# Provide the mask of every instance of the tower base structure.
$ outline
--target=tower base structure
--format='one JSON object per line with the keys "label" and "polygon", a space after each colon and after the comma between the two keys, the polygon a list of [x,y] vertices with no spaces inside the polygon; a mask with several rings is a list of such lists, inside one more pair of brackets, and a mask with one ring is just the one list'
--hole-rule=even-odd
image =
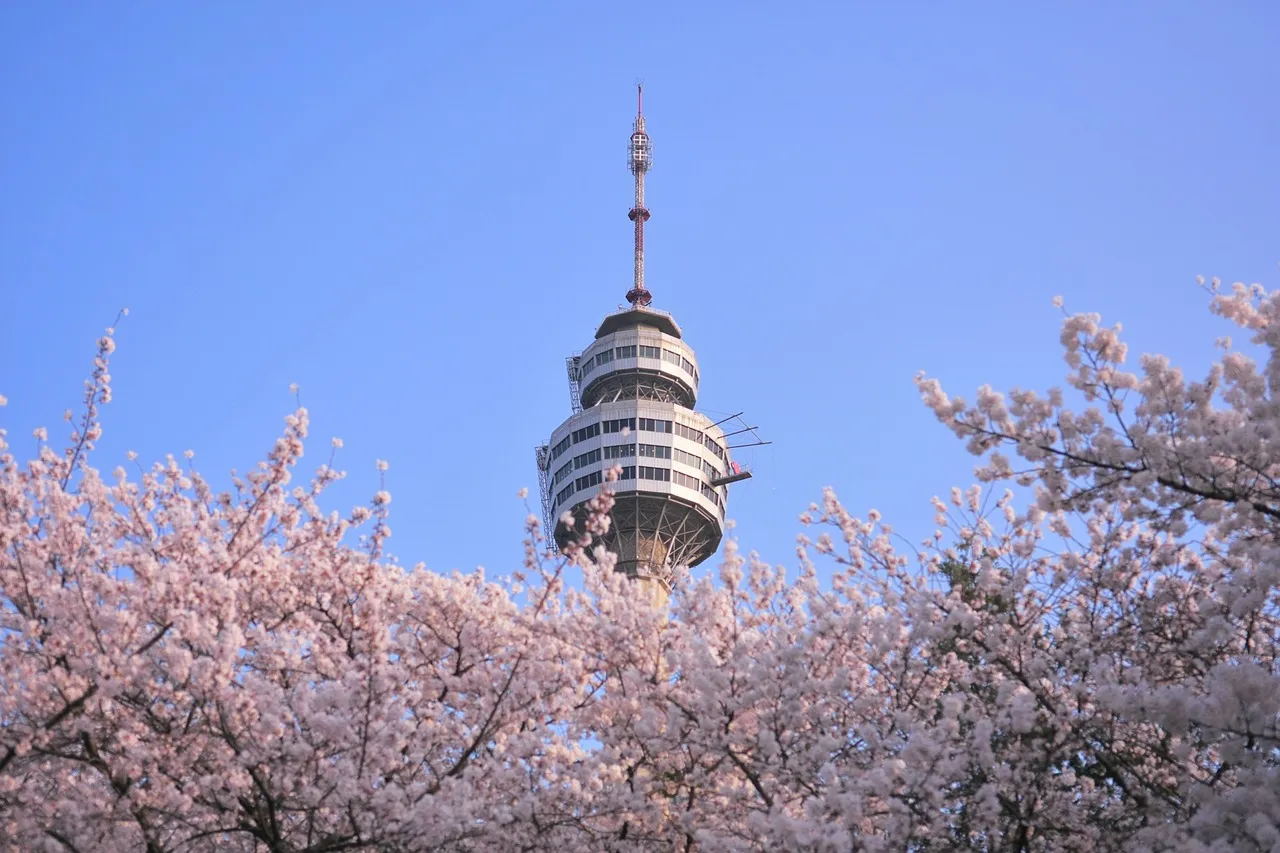
{"label": "tower base structure", "polygon": [[[615,570],[641,581],[664,599],[670,589],[675,566],[695,566],[717,550],[723,535],[723,520],[697,503],[673,496],[632,490],[615,492],[609,531],[596,542],[616,557]],[[561,548],[575,540],[575,532],[584,529],[588,513],[585,504],[580,504],[571,512],[574,522],[571,528],[561,523],[556,524],[556,543]]]}

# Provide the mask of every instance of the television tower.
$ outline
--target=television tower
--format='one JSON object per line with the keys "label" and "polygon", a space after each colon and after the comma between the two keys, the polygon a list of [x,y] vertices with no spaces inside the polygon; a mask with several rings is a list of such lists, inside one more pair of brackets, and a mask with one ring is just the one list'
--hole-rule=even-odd
{"label": "television tower", "polygon": [[[700,375],[696,356],[671,314],[650,308],[652,297],[644,278],[644,227],[651,214],[645,204],[645,178],[652,165],[652,146],[645,128],[641,88],[637,87],[637,112],[628,146],[629,167],[634,177],[634,203],[628,214],[634,229],[634,273],[625,308],[605,317],[589,347],[566,360],[572,413],[536,451],[545,524],[559,548],[573,541],[586,522],[586,503],[607,488],[614,496],[611,524],[602,544],[618,557],[616,569],[644,582],[653,601],[664,601],[676,566],[695,566],[715,553],[723,536],[728,485],[752,476],[729,456],[735,447],[765,444],[738,414],[716,421],[695,410]],[[605,472],[618,465],[622,471],[616,482],[605,482]],[[734,435],[748,439],[740,444],[729,444]],[[724,427],[732,420],[739,423],[726,432]]]}

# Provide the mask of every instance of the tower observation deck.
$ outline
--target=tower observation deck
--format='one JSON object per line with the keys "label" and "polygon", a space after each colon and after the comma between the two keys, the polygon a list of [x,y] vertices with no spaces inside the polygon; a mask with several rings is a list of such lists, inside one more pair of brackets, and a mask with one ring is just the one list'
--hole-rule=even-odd
{"label": "tower observation deck", "polygon": [[[545,521],[558,547],[565,547],[583,528],[588,502],[607,488],[614,496],[611,524],[602,544],[618,557],[617,570],[657,585],[663,595],[669,589],[673,567],[697,565],[715,553],[723,536],[729,484],[751,476],[730,458],[730,436],[755,431],[750,427],[726,433],[721,424],[695,410],[700,378],[697,358],[672,315],[649,307],[653,297],[644,282],[644,223],[651,217],[644,199],[644,179],[652,164],[652,151],[640,102],[628,148],[628,161],[635,180],[634,204],[627,215],[634,224],[634,265],[632,286],[625,295],[630,306],[605,317],[589,346],[567,361],[573,413],[552,432],[549,442],[536,448]],[[604,475],[616,465],[622,469],[617,481],[607,482]]]}

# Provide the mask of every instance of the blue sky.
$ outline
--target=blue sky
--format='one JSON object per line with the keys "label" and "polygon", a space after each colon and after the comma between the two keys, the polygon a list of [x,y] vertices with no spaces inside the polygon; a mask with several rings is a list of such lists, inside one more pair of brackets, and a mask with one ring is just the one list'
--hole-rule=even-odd
{"label": "blue sky", "polygon": [[630,280],[630,181],[624,155],[640,77],[657,164],[650,177],[647,274],[657,307],[674,312],[699,355],[708,412],[743,411],[775,445],[746,455],[758,477],[733,489],[730,506],[743,545],[790,564],[798,514],[830,484],[856,512],[875,507],[913,537],[931,529],[928,497],[969,482],[973,461],[919,403],[911,377],[924,368],[967,395],[980,384],[1045,388],[1062,376],[1052,296],[1124,323],[1134,351],[1162,351],[1199,373],[1224,325],[1207,317],[1195,274],[1276,284],[1280,245],[1280,118],[1276,112],[1278,7],[1265,2],[1078,4],[549,4],[283,3],[2,5],[0,16],[0,391],[11,401],[0,417],[23,456],[37,424],[61,432],[61,411],[77,404],[97,333],[128,305],[114,365],[115,391],[96,465],[109,471],[133,448],[147,460],[189,449],[215,482],[262,457],[292,405],[288,384],[298,382],[314,423],[309,463],[320,464],[337,434],[350,475],[329,501],[342,509],[376,490],[375,458],[389,459],[395,554],[437,569],[512,570],[520,560],[521,486],[537,487],[532,450],[569,411],[562,358],[588,344],[597,322],[620,303]]}

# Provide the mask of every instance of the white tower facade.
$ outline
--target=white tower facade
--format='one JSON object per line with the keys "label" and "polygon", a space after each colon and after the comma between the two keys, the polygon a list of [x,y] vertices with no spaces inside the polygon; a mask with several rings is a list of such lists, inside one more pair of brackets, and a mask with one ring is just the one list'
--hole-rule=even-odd
{"label": "white tower facade", "polygon": [[[583,527],[587,502],[608,488],[614,496],[611,524],[602,544],[618,557],[617,570],[654,583],[665,593],[675,566],[695,566],[715,553],[723,536],[729,483],[751,476],[731,461],[728,437],[719,424],[695,410],[700,378],[697,358],[671,315],[648,307],[652,298],[644,283],[643,230],[649,214],[644,201],[644,177],[652,163],[652,151],[640,108],[629,144],[628,159],[636,183],[635,202],[629,213],[635,232],[634,281],[626,296],[631,306],[605,318],[588,348],[567,360],[573,414],[553,431],[548,443],[537,448],[544,516],[560,548],[574,540]],[[614,482],[606,482],[605,473],[618,465],[622,475]],[[565,513],[575,521],[571,527],[564,523]]]}

